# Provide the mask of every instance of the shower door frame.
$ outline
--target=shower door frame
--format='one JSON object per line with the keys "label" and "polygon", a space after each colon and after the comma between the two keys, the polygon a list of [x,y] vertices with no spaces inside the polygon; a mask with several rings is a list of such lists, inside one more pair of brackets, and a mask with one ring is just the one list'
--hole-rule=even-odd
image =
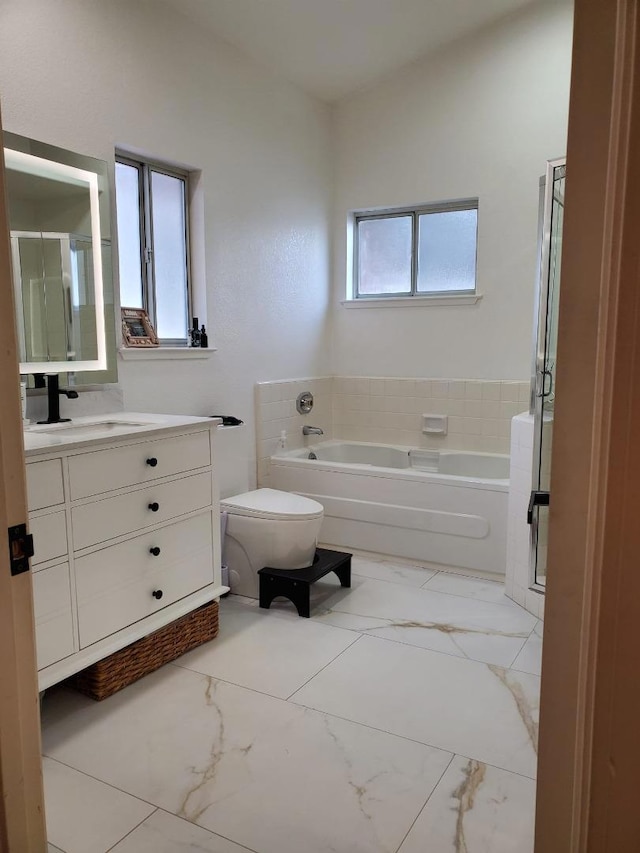
{"label": "shower door frame", "polygon": [[[551,247],[551,241],[553,221],[554,177],[556,169],[566,166],[566,156],[547,161],[546,174],[541,180],[540,191],[542,203],[540,220],[539,273],[539,285],[537,291],[537,302],[535,308],[534,348],[532,362],[530,410],[534,418],[532,472],[534,476],[533,490],[541,490],[540,480],[542,445],[542,425],[544,413],[546,370],[547,336],[548,332]],[[529,589],[539,594],[545,595],[546,586],[537,581],[539,507],[535,507],[530,534]],[[551,394],[554,389],[555,380],[552,379]]]}

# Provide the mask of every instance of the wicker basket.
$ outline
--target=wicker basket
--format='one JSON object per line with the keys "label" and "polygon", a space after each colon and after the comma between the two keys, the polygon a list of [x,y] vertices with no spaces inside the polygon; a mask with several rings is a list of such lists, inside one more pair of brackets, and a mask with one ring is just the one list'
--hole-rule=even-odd
{"label": "wicker basket", "polygon": [[67,683],[77,690],[99,701],[108,697],[144,676],[192,649],[216,637],[219,629],[219,606],[217,601],[211,601],[166,626],[97,662],[68,679]]}

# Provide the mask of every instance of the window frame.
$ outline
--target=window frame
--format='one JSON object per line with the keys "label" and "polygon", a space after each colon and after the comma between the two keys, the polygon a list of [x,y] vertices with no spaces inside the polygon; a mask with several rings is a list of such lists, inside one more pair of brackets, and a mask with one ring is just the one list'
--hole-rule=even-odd
{"label": "window frame", "polygon": [[[418,206],[370,210],[354,212],[353,259],[352,279],[353,283],[353,294],[350,301],[421,299],[419,300],[440,299],[447,297],[478,297],[477,281],[478,263],[478,233],[479,199],[474,198],[463,199],[424,204]],[[418,291],[419,255],[419,220],[421,215],[426,214],[466,211],[476,210],[476,233],[474,263],[474,288],[461,290]],[[402,292],[388,292],[365,294],[360,293],[359,262],[359,222],[411,216],[411,290]]]}
{"label": "window frame", "polygon": [[[116,150],[115,162],[135,168],[138,174],[138,187],[140,240],[141,252],[140,261],[143,307],[147,312],[157,333],[158,328],[157,324],[152,207],[152,173],[159,173],[181,180],[184,185],[185,256],[187,325],[184,338],[159,338],[160,346],[171,347],[189,347],[189,325],[192,314],[192,293],[190,243],[189,201],[190,197],[189,172],[151,159],[143,159]],[[116,188],[116,219],[117,217],[117,186]]]}

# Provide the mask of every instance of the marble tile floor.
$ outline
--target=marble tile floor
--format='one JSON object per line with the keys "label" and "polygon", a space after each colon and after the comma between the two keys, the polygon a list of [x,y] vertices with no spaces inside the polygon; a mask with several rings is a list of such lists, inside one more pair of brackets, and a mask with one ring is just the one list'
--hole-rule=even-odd
{"label": "marble tile floor", "polygon": [[233,596],[221,602],[221,635],[100,704],[60,686],[47,692],[43,703],[42,724],[49,853],[168,853],[199,850],[217,853],[530,853],[533,847],[537,722],[542,624],[505,597],[500,583],[371,558],[353,557],[353,589],[344,591],[331,578],[314,586],[312,619],[300,619],[288,602],[276,601],[269,611],[260,610],[256,601]]}

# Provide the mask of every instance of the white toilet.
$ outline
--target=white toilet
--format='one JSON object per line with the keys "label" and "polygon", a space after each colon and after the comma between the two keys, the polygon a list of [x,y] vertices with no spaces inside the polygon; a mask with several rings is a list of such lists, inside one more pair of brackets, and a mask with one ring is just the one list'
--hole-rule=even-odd
{"label": "white toilet", "polygon": [[[223,562],[229,567],[229,582],[233,593],[258,598],[259,580],[257,572],[265,566],[283,569],[305,568],[312,565],[323,517],[324,508],[319,502],[291,493],[265,488],[246,492],[249,483],[245,431],[243,427],[220,427],[217,431],[218,463],[217,468],[220,480],[221,510],[228,514],[225,539],[223,543]],[[242,484],[246,491],[233,494]]]}

